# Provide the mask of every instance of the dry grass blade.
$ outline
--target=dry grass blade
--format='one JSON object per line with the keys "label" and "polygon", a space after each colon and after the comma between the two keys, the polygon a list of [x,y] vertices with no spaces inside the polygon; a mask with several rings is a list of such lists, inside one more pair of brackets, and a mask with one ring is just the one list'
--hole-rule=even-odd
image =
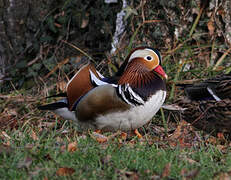
{"label": "dry grass blade", "polygon": [[196,18],[196,20],[195,20],[193,25],[190,31],[189,36],[191,37],[194,31],[195,30],[201,16],[204,9],[204,4],[200,9],[200,10]]}
{"label": "dry grass blade", "polygon": [[65,59],[56,65],[45,77],[45,79],[46,79],[58,69],[62,66],[69,62],[69,58],[67,58]]}
{"label": "dry grass blade", "polygon": [[63,40],[61,41],[67,44],[80,52],[86,56],[95,63],[94,59],[88,54],[76,46],[66,41]]}
{"label": "dry grass blade", "polygon": [[219,65],[220,65],[227,55],[228,55],[231,50],[231,48],[229,48],[219,59],[215,65],[213,69],[213,70],[217,70]]}

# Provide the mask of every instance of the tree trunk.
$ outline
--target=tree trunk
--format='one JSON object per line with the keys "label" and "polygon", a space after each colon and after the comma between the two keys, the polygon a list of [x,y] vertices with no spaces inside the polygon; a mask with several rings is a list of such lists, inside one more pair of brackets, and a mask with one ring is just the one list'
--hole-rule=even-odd
{"label": "tree trunk", "polygon": [[43,18],[48,12],[49,6],[52,2],[40,0],[0,0],[0,83],[3,77],[9,72],[11,66],[15,64],[22,58],[24,54],[33,43],[34,36],[38,28],[40,23]]}
{"label": "tree trunk", "polygon": [[[15,75],[19,80],[18,74],[22,76],[28,75],[28,68],[23,74],[16,68],[28,67],[38,59],[48,60],[58,50],[60,54],[56,54],[56,58],[70,57],[73,53],[71,48],[64,45],[60,45],[61,40],[66,40],[74,44],[90,49],[90,53],[97,52],[96,54],[103,54],[111,49],[111,42],[113,34],[116,28],[116,15],[122,8],[122,0],[117,3],[108,4],[103,0],[58,0],[0,0],[0,84],[6,76],[12,79]],[[192,1],[188,0],[168,1],[170,0],[154,1],[142,1],[146,8],[142,13],[142,4],[139,0],[128,1],[127,13],[136,14],[127,19],[127,40],[126,45],[128,44],[136,28],[137,24],[141,22],[145,15],[147,20],[152,20],[159,19],[164,21],[161,23],[152,23],[144,25],[135,38],[139,39],[140,34],[144,36],[139,42],[148,44],[155,44],[156,47],[169,48],[169,46],[173,47],[178,38],[183,38],[187,36],[199,12],[200,2],[202,5],[205,1],[196,0]],[[231,10],[231,0],[208,0],[198,24],[193,32],[205,33],[210,34],[211,41],[216,38],[225,45],[225,49],[231,45]],[[134,13],[134,9],[139,9],[138,14]],[[128,9],[133,7],[133,11]]]}

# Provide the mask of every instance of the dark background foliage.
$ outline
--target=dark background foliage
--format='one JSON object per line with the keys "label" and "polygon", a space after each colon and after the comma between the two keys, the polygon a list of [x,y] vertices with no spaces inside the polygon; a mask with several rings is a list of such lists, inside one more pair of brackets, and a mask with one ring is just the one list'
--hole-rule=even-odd
{"label": "dark background foliage", "polygon": [[[195,119],[184,117],[179,113],[161,109],[155,116],[150,123],[138,129],[144,138],[139,139],[128,134],[108,132],[100,134],[88,131],[79,133],[77,124],[65,120],[49,111],[45,112],[39,111],[37,107],[56,100],[44,97],[64,91],[68,81],[77,70],[92,57],[97,69],[104,75],[113,74],[131,49],[136,46],[147,45],[156,48],[161,52],[163,59],[163,66],[168,76],[166,105],[182,97],[183,92],[176,84],[197,82],[223,72],[231,72],[230,50],[231,38],[231,0],[127,0],[127,6],[124,10],[125,14],[126,28],[119,38],[119,43],[115,53],[110,49],[116,28],[116,14],[121,11],[125,0],[120,0],[116,3],[107,4],[102,0],[0,0],[0,168],[0,179],[26,179],[30,178],[39,179],[94,179],[99,177],[103,179],[186,179],[227,179],[231,173],[230,169],[231,165],[230,140],[226,139],[224,133],[217,133],[217,137],[212,136],[214,129],[209,129],[208,133],[194,129],[191,124],[185,122]],[[222,104],[222,110],[207,113],[220,117],[230,113]],[[195,114],[197,123],[204,122],[204,114],[197,110]]]}
{"label": "dark background foliage", "polygon": [[[54,1],[32,0],[22,0],[14,1],[2,0],[0,3],[0,27],[0,54],[0,81],[1,85],[0,92],[8,91],[13,88],[12,83],[15,88],[27,88],[32,87],[38,77],[43,77],[50,72],[61,62],[66,58],[70,58],[62,67],[52,73],[52,77],[57,78],[61,74],[66,74],[71,75],[71,72],[78,67],[80,52],[64,42],[69,42],[86,52],[99,64],[103,61],[108,65],[108,59],[114,63],[116,68],[121,61],[113,59],[114,54],[110,54],[112,38],[115,32],[116,18],[117,13],[122,10],[122,2],[108,4],[101,0],[91,0],[87,1],[81,0],[62,0]],[[215,1],[183,0],[171,1],[165,0],[155,1],[145,0],[147,1],[130,0],[126,9],[126,30],[121,39],[118,50],[121,54],[115,54],[124,58],[125,54],[121,53],[126,51],[126,46],[149,45],[159,49],[169,62],[176,64],[180,61],[186,61],[194,68],[202,67],[211,68],[222,55],[229,46],[231,41],[230,28],[230,1]],[[178,51],[174,50],[182,43],[183,47]],[[161,20],[161,22],[145,22],[150,20]],[[169,67],[169,72],[177,71],[173,68]],[[192,59],[192,55],[197,56],[197,60]],[[195,28],[193,26],[197,20],[199,18]]]}

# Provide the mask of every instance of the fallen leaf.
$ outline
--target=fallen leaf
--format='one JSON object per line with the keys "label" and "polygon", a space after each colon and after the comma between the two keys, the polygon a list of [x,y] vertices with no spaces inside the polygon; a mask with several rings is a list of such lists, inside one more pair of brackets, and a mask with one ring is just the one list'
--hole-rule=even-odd
{"label": "fallen leaf", "polygon": [[155,174],[151,176],[150,179],[153,180],[160,180],[161,179],[159,175],[157,174]]}
{"label": "fallen leaf", "polygon": [[211,137],[207,138],[205,142],[209,144],[213,144],[214,145],[218,144],[218,139],[213,136],[209,136]]}
{"label": "fallen leaf", "polygon": [[32,144],[29,143],[25,145],[25,148],[27,149],[31,149],[36,145]]}
{"label": "fallen leaf", "polygon": [[230,175],[231,174],[226,172],[222,172],[218,174],[213,178],[216,180],[231,180],[230,176],[231,177]]}
{"label": "fallen leaf", "polygon": [[59,144],[63,144],[64,140],[63,142],[63,139],[58,136],[56,139],[56,142]]}
{"label": "fallen leaf", "polygon": [[[18,114],[16,109],[11,109],[7,108],[3,111],[6,111],[8,115],[10,115],[17,116]],[[24,100],[24,99],[23,98],[23,100]]]}
{"label": "fallen leaf", "polygon": [[195,169],[188,171],[184,168],[180,171],[182,172],[180,173],[182,177],[183,175],[184,179],[193,179],[198,175],[199,171],[199,169]]}
{"label": "fallen leaf", "polygon": [[222,6],[217,10],[217,15],[218,13],[221,17],[222,15],[223,20],[225,17],[226,13]]}
{"label": "fallen leaf", "polygon": [[60,168],[56,171],[56,173],[59,177],[60,176],[66,176],[71,175],[76,171],[72,168],[64,167]]}
{"label": "fallen leaf", "polygon": [[128,144],[131,148],[134,147],[137,142],[137,141],[133,139],[134,140],[129,141]]}
{"label": "fallen leaf", "polygon": [[108,165],[108,164],[111,160],[112,156],[110,155],[105,155],[107,156],[103,156],[101,159],[102,164],[107,165]]}
{"label": "fallen leaf", "polygon": [[63,139],[59,137],[56,138],[56,143],[55,143],[57,147],[60,147],[61,152],[65,152],[67,149],[66,143],[64,143]]}
{"label": "fallen leaf", "polygon": [[68,134],[70,131],[66,129],[65,129],[61,131],[61,134]]}
{"label": "fallen leaf", "polygon": [[17,167],[18,168],[29,168],[29,167],[32,163],[32,158],[31,157],[27,157],[23,160],[18,162]]}
{"label": "fallen leaf", "polygon": [[185,160],[191,164],[197,164],[199,163],[194,160],[189,158],[184,158],[184,160]]}
{"label": "fallen leaf", "polygon": [[187,147],[189,148],[193,145],[191,143],[187,143],[186,140],[186,139],[187,138],[183,137],[178,139],[180,147],[182,148],[186,148]]}
{"label": "fallen leaf", "polygon": [[72,142],[68,144],[68,152],[75,152],[77,149],[77,142]]}
{"label": "fallen leaf", "polygon": [[89,13],[86,13],[84,18],[82,19],[81,28],[85,28],[89,23]]}
{"label": "fallen leaf", "polygon": [[126,177],[132,180],[138,180],[139,178],[139,174],[138,176],[137,172],[130,171],[126,171],[125,173]]}
{"label": "fallen leaf", "polygon": [[0,114],[0,125],[1,129],[4,129],[4,127],[9,126],[11,128],[15,127],[15,126],[17,122],[16,123],[16,118],[13,117],[15,116],[10,115],[5,112],[1,113]]}
{"label": "fallen leaf", "polygon": [[217,133],[217,136],[219,140],[225,140],[224,134],[222,132],[218,132],[220,133]]}
{"label": "fallen leaf", "polygon": [[210,19],[207,24],[207,25],[209,32],[209,33],[211,37],[214,33],[215,27],[214,28],[214,23],[212,19]]}
{"label": "fallen leaf", "polygon": [[66,90],[67,82],[63,80],[64,81],[57,82],[56,84],[58,92],[59,91],[61,90],[63,92]]}
{"label": "fallen leaf", "polygon": [[78,136],[78,140],[82,139],[86,139],[87,137],[87,136],[83,134],[83,135]]}
{"label": "fallen leaf", "polygon": [[28,172],[30,176],[37,176],[40,172],[45,170],[45,168],[35,167],[33,170],[33,171]]}
{"label": "fallen leaf", "polygon": [[4,131],[1,132],[1,133],[5,138],[10,139],[12,138]]}
{"label": "fallen leaf", "polygon": [[216,148],[220,150],[220,151],[224,153],[227,152],[228,148],[227,146],[223,145],[216,145]]}
{"label": "fallen leaf", "polygon": [[171,164],[169,163],[168,162],[165,166],[161,175],[161,178],[164,178],[169,176],[170,174],[171,168]]}
{"label": "fallen leaf", "polygon": [[54,27],[55,26],[59,28],[61,28],[63,26],[57,23],[54,23]]}
{"label": "fallen leaf", "polygon": [[96,141],[100,143],[104,143],[108,141],[108,139],[106,138],[96,138]]}
{"label": "fallen leaf", "polygon": [[66,145],[62,145],[60,148],[61,152],[65,152],[66,150]]}
{"label": "fallen leaf", "polygon": [[46,154],[44,157],[44,159],[49,160],[53,160],[50,155],[51,154]]}
{"label": "fallen leaf", "polygon": [[7,142],[3,142],[3,145],[8,146],[12,145],[11,144],[10,140],[5,141]]}
{"label": "fallen leaf", "polygon": [[185,121],[184,120],[180,121],[180,122],[177,127],[173,134],[171,135],[170,139],[176,139],[180,137],[181,135],[182,137],[183,131],[184,133],[185,127],[189,124]]}
{"label": "fallen leaf", "polygon": [[122,131],[120,135],[121,139],[120,137],[119,140],[121,143],[126,140],[128,136],[127,133],[123,132]]}
{"label": "fallen leaf", "polygon": [[98,142],[100,143],[104,143],[108,141],[108,138],[105,136],[99,133],[95,132],[91,133],[90,132],[90,136]]}
{"label": "fallen leaf", "polygon": [[56,122],[41,122],[39,125],[39,127],[44,128],[44,127],[49,128],[54,128],[56,124]]}
{"label": "fallen leaf", "polygon": [[180,122],[177,127],[173,134],[170,136],[168,141],[169,141],[170,146],[174,146],[174,147],[178,145],[182,148],[186,148],[189,147],[189,148],[197,141],[193,140],[196,138],[194,138],[196,134],[191,125],[185,121],[180,121]]}
{"label": "fallen leaf", "polygon": [[31,134],[31,138],[35,141],[39,140],[39,139],[34,131],[32,129]]}
{"label": "fallen leaf", "polygon": [[118,179],[125,179],[138,180],[139,178],[139,176],[137,172],[136,173],[136,169],[135,171],[126,171],[123,169],[124,170],[120,169],[116,169],[117,174],[120,176]]}
{"label": "fallen leaf", "polygon": [[4,144],[0,145],[0,154],[9,154],[13,152],[13,150],[10,146],[6,145],[2,145]]}

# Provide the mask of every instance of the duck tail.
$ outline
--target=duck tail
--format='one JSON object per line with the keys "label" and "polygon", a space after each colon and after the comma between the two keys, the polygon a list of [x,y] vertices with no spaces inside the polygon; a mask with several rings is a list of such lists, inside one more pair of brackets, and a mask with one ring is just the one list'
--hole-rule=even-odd
{"label": "duck tail", "polygon": [[36,107],[40,110],[56,110],[62,108],[68,108],[68,105],[66,99],[62,100],[61,100],[57,102],[53,103],[40,106]]}
{"label": "duck tail", "polygon": [[59,97],[67,97],[67,93],[65,91],[64,93],[54,94],[56,95],[47,96],[46,98]]}

